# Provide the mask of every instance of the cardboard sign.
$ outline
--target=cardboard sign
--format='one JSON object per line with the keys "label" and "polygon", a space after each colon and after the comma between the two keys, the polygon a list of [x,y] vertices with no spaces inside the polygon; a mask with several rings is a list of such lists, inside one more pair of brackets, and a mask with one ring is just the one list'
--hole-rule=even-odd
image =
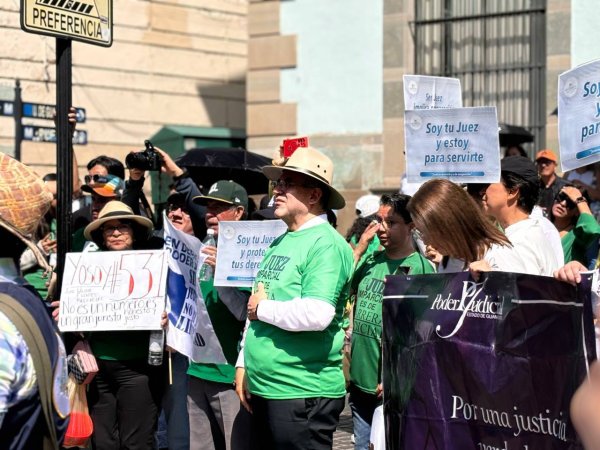
{"label": "cardboard sign", "polygon": [[572,395],[585,376],[588,363],[595,359],[593,322],[590,305],[591,277],[587,276],[578,288],[547,277],[491,271],[475,282],[466,271],[453,274],[387,277],[383,305],[383,367],[384,407],[387,449],[436,449],[440,450],[467,449],[581,449],[569,417],[569,406]]}
{"label": "cardboard sign", "polygon": [[462,97],[460,80],[455,78],[439,77],[416,75],[403,75],[405,111],[415,110],[453,108],[462,108]]}
{"label": "cardboard sign", "polygon": [[160,330],[161,315],[165,308],[167,262],[165,250],[132,250],[77,253],[67,253],[60,300],[59,321],[58,326],[61,331],[153,330]]}
{"label": "cardboard sign", "polygon": [[407,178],[409,182],[420,182],[435,178],[446,178],[457,183],[494,183],[500,180],[500,169],[498,123],[495,107],[476,107],[472,108],[442,109],[413,111],[405,111],[405,141],[407,165]]}
{"label": "cardboard sign", "polygon": [[268,221],[219,221],[219,236],[217,250],[218,254],[214,285],[221,286],[251,287],[253,283],[266,250],[273,241],[288,229],[282,220],[270,220]]}
{"label": "cardboard sign", "polygon": [[600,60],[596,60],[563,73],[559,76],[558,89],[559,137],[561,165],[563,172],[600,161]]}

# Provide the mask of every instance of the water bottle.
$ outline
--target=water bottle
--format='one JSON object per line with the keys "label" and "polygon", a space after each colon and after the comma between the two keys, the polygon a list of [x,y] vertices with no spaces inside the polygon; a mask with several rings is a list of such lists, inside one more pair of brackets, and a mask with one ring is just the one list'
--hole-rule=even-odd
{"label": "water bottle", "polygon": [[[200,269],[199,276],[199,281],[207,281],[212,279],[214,274],[214,268],[210,265],[204,262]],[[207,235],[203,241],[203,244],[207,246],[216,246],[216,241],[214,235],[214,229],[207,229]]]}
{"label": "water bottle", "polygon": [[164,330],[154,330],[150,332],[149,344],[148,359],[148,365],[158,366],[162,364],[163,360],[164,334]]}

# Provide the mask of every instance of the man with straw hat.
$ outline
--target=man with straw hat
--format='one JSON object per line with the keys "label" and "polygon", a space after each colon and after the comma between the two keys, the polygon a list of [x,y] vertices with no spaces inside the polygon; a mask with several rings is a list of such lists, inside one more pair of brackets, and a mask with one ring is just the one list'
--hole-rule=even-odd
{"label": "man with straw hat", "polygon": [[66,385],[67,377],[65,350],[44,303],[26,286],[18,271],[18,263],[21,254],[27,246],[33,251],[42,267],[50,269],[45,258],[30,239],[39,221],[51,205],[52,196],[41,179],[28,167],[4,154],[0,153],[0,263],[0,441],[2,448],[21,449],[58,448],[66,430],[69,402]]}
{"label": "man with straw hat", "polygon": [[332,185],[333,165],[330,159],[312,147],[298,148],[283,164],[263,167],[263,172],[273,182],[274,214],[288,225],[288,231],[273,242],[263,258],[256,279],[256,292],[249,298],[248,317],[251,321],[247,330],[244,347],[237,364],[236,389],[244,407],[252,409],[255,420],[255,431],[260,442],[259,448],[296,449],[331,449],[333,436],[345,401],[345,382],[342,370],[342,349],[344,334],[341,325],[346,293],[353,267],[352,250],[345,241],[327,222],[326,210],[344,208],[345,200]]}

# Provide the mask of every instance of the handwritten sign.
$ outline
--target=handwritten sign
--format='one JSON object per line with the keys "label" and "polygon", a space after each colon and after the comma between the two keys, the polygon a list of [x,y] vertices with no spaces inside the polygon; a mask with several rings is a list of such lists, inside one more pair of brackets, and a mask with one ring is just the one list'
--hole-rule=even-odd
{"label": "handwritten sign", "polygon": [[284,233],[287,227],[282,220],[271,220],[269,221],[225,221],[219,222],[218,256],[214,282],[214,286],[226,286],[249,287],[253,284],[258,268],[267,248],[277,237]]}
{"label": "handwritten sign", "polygon": [[468,108],[436,109],[405,112],[405,141],[407,164],[407,178],[409,182],[420,182],[433,178],[446,178],[457,183],[491,183],[499,181],[500,171],[498,124],[495,106]]}
{"label": "handwritten sign", "polygon": [[562,171],[570,170],[600,161],[600,60],[596,60],[563,73],[559,76],[558,91],[559,131],[559,140]]}
{"label": "handwritten sign", "polygon": [[165,250],[140,250],[138,251],[121,251],[70,253],[66,255],[59,314],[59,330],[64,331],[148,330],[160,329],[161,315],[165,308],[167,262]]}
{"label": "handwritten sign", "polygon": [[462,108],[461,86],[460,80],[455,78],[439,77],[416,75],[403,75],[405,111],[448,108]]}

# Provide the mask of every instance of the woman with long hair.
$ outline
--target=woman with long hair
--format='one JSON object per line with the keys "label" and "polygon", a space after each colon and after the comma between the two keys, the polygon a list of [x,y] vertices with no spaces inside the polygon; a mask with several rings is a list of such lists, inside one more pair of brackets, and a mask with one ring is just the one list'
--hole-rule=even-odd
{"label": "woman with long hair", "polygon": [[[446,272],[458,270],[465,270],[469,268],[513,271],[514,267],[497,263],[496,258],[486,258],[492,248],[499,252],[511,252],[511,245],[508,239],[491,221],[482,211],[464,189],[452,182],[444,179],[434,179],[427,182],[417,191],[408,204],[408,208],[415,226],[426,244],[433,247],[444,256],[438,268],[438,272]],[[475,266],[471,265],[481,261],[486,261]]]}

